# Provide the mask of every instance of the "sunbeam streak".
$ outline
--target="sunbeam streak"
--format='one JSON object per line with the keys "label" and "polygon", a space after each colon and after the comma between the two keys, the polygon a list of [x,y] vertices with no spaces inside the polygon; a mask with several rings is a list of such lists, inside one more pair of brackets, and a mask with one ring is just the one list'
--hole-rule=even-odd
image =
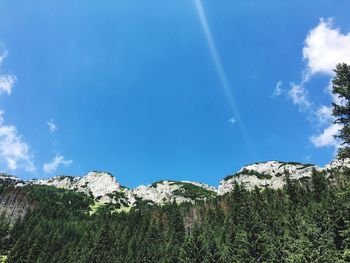
{"label": "sunbeam streak", "polygon": [[254,155],[255,151],[248,134],[245,128],[245,126],[241,118],[238,110],[236,104],[234,97],[231,90],[230,85],[223,67],[221,61],[220,57],[215,44],[206,15],[205,11],[202,4],[201,0],[194,0],[195,6],[205,37],[206,38],[211,55],[221,82],[221,84],[234,116],[237,121],[237,124],[240,129],[242,135],[251,153]]}
{"label": "sunbeam streak", "polygon": [[231,107],[234,112],[234,114],[237,114],[237,112],[235,104],[228,80],[227,79],[224,69],[223,69],[221,61],[214,42],[213,39],[210,28],[207,21],[206,15],[201,2],[200,0],[195,0],[196,9],[207,41],[208,43],[209,49],[216,68],[225,93],[229,101]]}

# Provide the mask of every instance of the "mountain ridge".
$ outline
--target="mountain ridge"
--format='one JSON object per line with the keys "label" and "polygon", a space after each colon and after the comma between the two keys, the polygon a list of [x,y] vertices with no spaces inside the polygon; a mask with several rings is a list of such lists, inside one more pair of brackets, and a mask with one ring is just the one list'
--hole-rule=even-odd
{"label": "mountain ridge", "polygon": [[26,185],[47,185],[83,193],[88,196],[101,203],[108,204],[113,204],[119,208],[132,207],[137,205],[140,201],[160,205],[173,202],[179,203],[188,202],[194,202],[214,197],[218,195],[223,195],[233,190],[235,184],[243,184],[249,191],[256,187],[260,188],[269,187],[275,189],[282,188],[285,184],[287,175],[290,179],[300,181],[307,181],[311,178],[313,171],[324,172],[326,177],[330,177],[334,171],[347,167],[350,168],[350,159],[341,160],[335,159],[324,167],[320,167],[313,164],[304,164],[296,162],[270,161],[260,162],[249,164],[244,166],[234,174],[223,178],[219,183],[217,188],[200,182],[168,180],[160,180],[148,185],[140,185],[132,189],[122,186],[112,174],[108,172],[103,172],[93,171],[84,176],[56,176],[46,179],[35,179],[24,181],[17,177],[4,174],[0,174],[0,184],[12,184],[18,187]]}

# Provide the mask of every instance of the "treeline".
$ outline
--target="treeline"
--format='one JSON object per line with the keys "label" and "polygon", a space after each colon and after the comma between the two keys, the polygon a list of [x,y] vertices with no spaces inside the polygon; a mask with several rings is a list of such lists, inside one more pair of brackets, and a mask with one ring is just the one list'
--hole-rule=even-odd
{"label": "treeline", "polygon": [[286,186],[280,190],[269,189],[248,191],[238,184],[230,194],[196,204],[170,204],[162,207],[146,205],[133,209],[128,213],[112,213],[107,209],[101,209],[93,215],[89,215],[89,210],[92,200],[81,194],[44,186],[29,186],[22,188],[36,203],[36,208],[23,219],[10,228],[4,219],[0,225],[0,253],[8,255],[7,262],[90,262],[170,262],[346,262],[350,262],[350,185],[345,174],[336,184],[333,177],[332,184],[323,174],[314,172],[312,178],[302,184],[287,178]]}

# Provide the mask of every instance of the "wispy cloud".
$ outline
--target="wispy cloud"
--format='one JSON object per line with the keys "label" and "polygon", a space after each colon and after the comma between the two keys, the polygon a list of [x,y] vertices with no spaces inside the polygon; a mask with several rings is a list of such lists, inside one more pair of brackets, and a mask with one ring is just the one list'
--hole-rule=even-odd
{"label": "wispy cloud", "polygon": [[3,117],[4,112],[0,110],[0,157],[6,164],[8,170],[14,170],[18,168],[22,168],[27,171],[31,172],[35,171],[35,167],[33,161],[33,157],[30,152],[30,148],[27,143],[24,142],[21,135],[19,135],[15,126],[9,125],[5,125]]}
{"label": "wispy cloud", "polygon": [[335,135],[337,135],[339,131],[342,126],[338,124],[331,124],[331,125],[323,130],[323,132],[317,135],[311,136],[310,139],[314,146],[319,148],[320,147],[332,146],[336,148],[336,149],[340,146],[340,142],[339,139],[335,138]]}
{"label": "wispy cloud", "polygon": [[52,119],[48,121],[47,122],[47,123],[50,133],[54,133],[56,132],[58,128],[56,124],[55,125],[55,121],[56,120]]}
{"label": "wispy cloud", "polygon": [[[0,54],[0,67],[7,56],[8,55],[8,51],[6,50]],[[0,45],[1,47],[1,43]]]}
{"label": "wispy cloud", "polygon": [[[9,96],[11,93],[12,89],[14,85],[17,80],[16,76],[11,74],[4,74],[0,75],[0,95],[4,93],[7,93]],[[8,56],[8,52],[9,51],[5,50],[4,51],[0,53],[0,66],[2,66],[3,62],[6,58]],[[2,46],[4,45],[0,43],[0,48],[5,48]]]}
{"label": "wispy cloud", "polygon": [[[307,67],[305,75],[305,79],[307,80],[317,73],[334,77],[334,69],[338,63],[350,63],[350,33],[344,34],[341,33],[339,28],[333,28],[333,19],[321,19],[317,27],[316,27],[310,31],[305,41],[305,45],[303,49],[303,57],[307,62]],[[333,124],[334,118],[331,114],[332,112],[332,107],[321,105],[316,111],[316,115],[319,125],[326,125],[326,126],[321,133],[311,136],[310,140],[315,147],[322,147],[333,146],[336,150],[339,146],[341,142],[333,136],[337,135],[342,126],[338,124]],[[339,104],[343,103],[342,99],[330,93],[333,102]],[[331,91],[331,85],[330,83],[328,90]]]}
{"label": "wispy cloud", "polygon": [[[306,67],[302,73],[302,80],[300,84],[291,83],[291,87],[288,93],[288,95],[296,106],[298,106],[299,110],[307,113],[307,118],[315,124],[318,131],[315,135],[310,136],[310,142],[316,147],[327,147],[331,146],[337,149],[340,144],[339,140],[334,137],[338,132],[341,127],[339,124],[333,124],[334,119],[331,106],[319,105],[311,100],[307,88],[307,83],[313,76],[318,74],[327,76],[331,79],[334,75],[334,69],[338,63],[350,63],[350,33],[342,34],[339,28],[334,28],[333,19],[325,19],[321,18],[318,25],[310,30],[304,42],[303,53],[303,59],[307,62]],[[342,99],[332,94],[331,89],[331,80],[327,89],[332,101],[338,104],[343,103]]]}
{"label": "wispy cloud", "polygon": [[319,125],[328,124],[334,121],[334,117],[332,115],[332,110],[333,110],[332,106],[328,106],[322,105],[316,110],[315,115],[317,119],[317,121]]}
{"label": "wispy cloud", "polygon": [[16,76],[12,75],[0,75],[0,96],[3,93],[7,93],[9,96],[11,93],[12,89],[14,85],[17,80]]}
{"label": "wispy cloud", "polygon": [[59,167],[60,166],[68,166],[73,163],[73,160],[65,160],[64,156],[60,155],[56,155],[49,163],[45,163],[43,166],[43,171],[46,173],[52,173],[56,171]]}
{"label": "wispy cloud", "polygon": [[[43,171],[46,173],[54,173],[61,166],[67,167],[73,163],[73,160],[66,160],[64,156],[58,153],[55,149],[59,142],[56,138],[56,136],[53,136],[53,144],[54,152],[56,152],[56,154],[54,158],[49,162],[44,164],[43,167]],[[46,122],[50,133],[53,134],[58,130],[58,128],[56,124],[54,119],[53,118]]]}
{"label": "wispy cloud", "polygon": [[281,88],[282,86],[282,81],[278,81],[275,86],[274,93],[273,91],[272,97],[277,97],[283,94],[283,89]]}
{"label": "wispy cloud", "polygon": [[[6,169],[11,170],[15,170],[19,168],[29,172],[35,172],[35,167],[33,161],[33,155],[31,154],[29,145],[24,141],[21,135],[19,135],[17,130],[15,126],[5,124],[4,117],[4,111],[0,109],[0,163],[4,163],[6,165]],[[14,85],[16,81],[16,76],[12,75],[0,75],[0,95],[6,93],[10,95]],[[0,67],[9,52],[5,51],[0,55]]]}
{"label": "wispy cloud", "polygon": [[308,92],[307,91],[304,87],[303,85],[298,85],[294,83],[291,83],[291,88],[288,93],[288,94],[292,100],[293,104],[297,105],[299,108],[299,110],[303,111],[308,109],[310,108],[312,104],[308,96]]}
{"label": "wispy cloud", "polygon": [[227,121],[232,125],[234,125],[236,123],[236,119],[232,118],[231,118]]}

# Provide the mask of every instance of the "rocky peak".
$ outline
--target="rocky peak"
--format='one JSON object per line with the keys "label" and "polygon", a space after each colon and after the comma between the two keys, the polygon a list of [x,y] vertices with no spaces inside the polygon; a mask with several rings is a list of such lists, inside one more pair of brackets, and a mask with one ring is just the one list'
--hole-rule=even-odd
{"label": "rocky peak", "polygon": [[248,189],[254,189],[254,187],[269,187],[275,189],[282,188],[285,184],[285,180],[287,175],[293,180],[309,180],[312,174],[313,169],[326,172],[326,176],[329,176],[330,172],[336,169],[342,169],[345,167],[350,167],[350,159],[345,160],[334,160],[323,168],[317,166],[312,164],[303,164],[295,162],[286,162],[274,161],[262,162],[249,165],[243,167],[235,174],[227,177],[220,181],[218,192],[221,195],[231,191],[234,187],[235,183],[242,184]]}
{"label": "rocky peak", "polygon": [[87,176],[82,177],[78,180],[76,185],[78,189],[84,188],[88,189],[91,194],[96,198],[99,197],[104,196],[109,193],[115,192],[120,190],[120,185],[112,174],[105,172],[91,172],[86,175]]}
{"label": "rocky peak", "polygon": [[249,165],[243,167],[239,170],[238,174],[247,174],[255,172],[259,174],[268,174],[272,176],[277,176],[279,175],[288,173],[289,174],[298,174],[303,173],[306,171],[310,171],[314,168],[319,169],[318,167],[312,164],[303,164],[295,162],[290,162],[272,161],[268,161],[266,162],[262,162]]}
{"label": "rocky peak", "polygon": [[105,172],[90,172],[85,176],[80,177],[66,176],[58,176],[48,179],[31,180],[29,183],[31,184],[44,185],[48,185],[66,189],[74,190],[78,192],[82,192],[95,198],[101,197],[113,192],[120,190],[121,186],[116,180],[114,176],[109,173]]}
{"label": "rocky peak", "polygon": [[285,184],[285,180],[287,175],[293,180],[308,181],[312,174],[313,169],[320,171],[325,171],[327,177],[334,172],[346,167],[350,168],[350,159],[346,160],[334,160],[323,168],[317,166],[312,164],[303,164],[295,162],[289,162],[271,161],[256,163],[244,166],[236,173],[221,180],[218,189],[203,183],[187,181],[161,180],[149,185],[141,185],[133,189],[123,188],[113,175],[107,172],[89,172],[87,175],[78,177],[70,176],[58,176],[48,179],[41,179],[24,182],[16,177],[3,174],[0,174],[0,184],[13,184],[17,186],[22,186],[26,184],[48,185],[71,190],[83,193],[92,197],[99,202],[115,204],[120,207],[129,207],[137,205],[138,201],[143,201],[156,204],[191,202],[198,200],[204,200],[216,196],[217,194],[222,195],[231,191],[236,183],[242,184],[248,189],[253,189],[256,187],[269,187],[275,189],[282,188]]}
{"label": "rocky peak", "polygon": [[274,189],[282,188],[285,183],[285,178],[288,174],[291,179],[295,179],[298,180],[302,178],[310,178],[312,173],[312,169],[321,170],[323,169],[312,164],[303,164],[294,162],[267,161],[244,166],[235,174],[231,176],[226,177],[221,181],[218,189],[218,193],[222,195],[232,190],[235,183],[242,184],[248,189],[254,189],[254,187],[270,187]]}

